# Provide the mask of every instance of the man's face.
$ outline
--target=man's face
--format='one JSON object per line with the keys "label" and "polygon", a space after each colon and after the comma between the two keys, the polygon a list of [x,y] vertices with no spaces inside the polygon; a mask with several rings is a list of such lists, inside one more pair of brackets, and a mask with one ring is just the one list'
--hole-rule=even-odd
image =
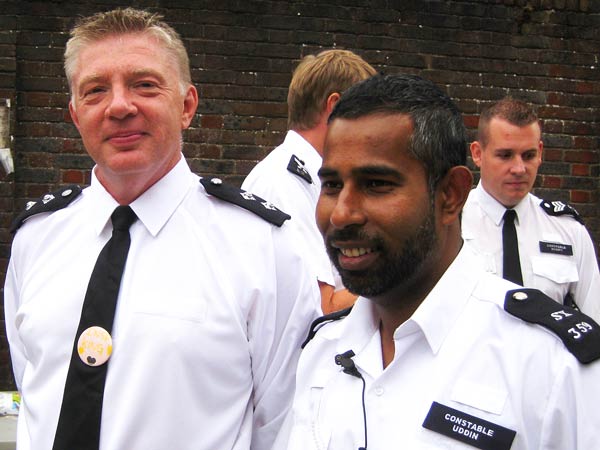
{"label": "man's face", "polygon": [[323,165],[319,173],[322,185],[316,213],[318,226],[324,237],[329,256],[341,275],[343,283],[351,292],[371,298],[381,296],[402,286],[408,286],[426,277],[437,246],[434,215],[424,166],[409,154],[408,145],[413,129],[412,120],[404,114],[374,114],[356,119],[335,119],[329,126],[325,147]]}
{"label": "man's face", "polygon": [[193,86],[188,86],[182,93],[179,68],[173,57],[152,37],[142,34],[115,35],[90,44],[82,50],[79,56],[72,81],[72,100],[70,104],[71,116],[81,135],[87,151],[97,164],[96,176],[108,189],[115,184],[125,184],[132,181],[137,185],[151,186],[171,169],[180,158],[181,131],[189,126],[197,106],[197,94]]}
{"label": "man's face", "polygon": [[498,118],[493,118],[488,125],[488,142],[484,149],[478,141],[471,143],[471,152],[474,162],[480,169],[482,185],[486,191],[507,208],[511,208],[520,202],[532,188],[536,178],[537,172],[542,160],[542,146],[540,125],[536,122],[522,127],[517,126]]}

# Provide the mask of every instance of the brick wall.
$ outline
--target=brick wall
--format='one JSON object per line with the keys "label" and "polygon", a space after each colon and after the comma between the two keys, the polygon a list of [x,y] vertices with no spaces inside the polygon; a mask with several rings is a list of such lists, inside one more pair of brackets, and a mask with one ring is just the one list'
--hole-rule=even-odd
{"label": "brick wall", "polygon": [[[536,194],[571,202],[583,214],[596,243],[600,237],[599,197],[600,77],[600,2],[596,0],[486,0],[443,1],[409,0],[330,0],[320,1],[200,0],[76,1],[14,1],[0,1],[0,98],[10,98],[12,149],[17,173],[0,177],[0,282],[4,277],[10,249],[10,237],[6,226],[27,200],[65,183],[87,184],[92,161],[85,153],[67,111],[68,94],[61,61],[67,31],[76,17],[126,3],[159,11],[183,35],[190,54],[194,81],[199,89],[201,100],[197,116],[185,136],[184,152],[193,170],[204,175],[218,175],[239,184],[256,162],[283,139],[286,128],[286,93],[292,70],[301,57],[324,48],[336,47],[354,50],[385,73],[407,72],[419,74],[440,84],[457,102],[472,133],[483,106],[509,93],[535,103],[544,122],[545,158],[537,183]],[[0,333],[0,390],[12,387],[3,326]]]}

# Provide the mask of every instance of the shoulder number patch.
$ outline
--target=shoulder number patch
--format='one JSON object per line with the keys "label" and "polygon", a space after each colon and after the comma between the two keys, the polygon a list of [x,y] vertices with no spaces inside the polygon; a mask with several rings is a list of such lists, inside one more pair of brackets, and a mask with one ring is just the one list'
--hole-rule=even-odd
{"label": "shoulder number patch", "polygon": [[31,201],[26,204],[25,210],[20,213],[15,219],[11,225],[10,230],[11,233],[15,233],[21,226],[25,220],[34,215],[46,212],[53,212],[63,208],[70,204],[74,199],[78,197],[82,190],[81,186],[75,185],[69,185],[53,192],[46,194],[42,197],[34,201]]}
{"label": "shoulder number patch", "polygon": [[538,324],[554,332],[563,342],[568,350],[582,363],[590,363],[600,358],[600,326],[591,318],[577,310],[567,305],[561,305],[537,289],[524,289],[508,291],[505,298],[504,309],[511,314],[527,322]]}
{"label": "shoulder number patch", "polygon": [[287,169],[290,172],[298,176],[306,181],[310,184],[313,184],[312,178],[308,171],[306,170],[304,161],[303,161],[293,154],[288,164]]}
{"label": "shoulder number patch", "polygon": [[237,205],[259,216],[265,220],[279,227],[281,227],[285,221],[292,217],[280,210],[269,202],[251,193],[238,188],[232,185],[226,184],[219,178],[215,178],[209,179],[201,177],[200,182],[204,187],[207,193],[220,199]]}
{"label": "shoulder number patch", "polygon": [[569,215],[582,224],[584,224],[583,220],[575,208],[566,203],[559,201],[542,200],[540,204],[541,207],[548,215],[555,216]]}

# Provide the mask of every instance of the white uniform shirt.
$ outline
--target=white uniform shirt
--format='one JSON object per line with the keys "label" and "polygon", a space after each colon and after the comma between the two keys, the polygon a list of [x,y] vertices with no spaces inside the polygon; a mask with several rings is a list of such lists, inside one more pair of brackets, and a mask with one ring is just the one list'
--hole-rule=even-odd
{"label": "white uniform shirt", "polygon": [[[530,193],[514,208],[518,217],[515,222],[518,237],[519,253],[524,286],[538,289],[562,304],[566,295],[570,292],[581,310],[600,323],[600,278],[597,260],[592,241],[586,228],[570,216],[550,216],[539,206],[542,200]],[[462,220],[462,230],[463,238],[479,251],[482,257],[483,264],[487,271],[502,276],[503,269],[502,230],[505,207],[488,194],[480,183],[477,187],[471,191],[463,211]],[[547,248],[555,248],[572,250],[572,255],[548,252]],[[540,243],[546,249],[541,252]],[[548,242],[559,246],[548,246]]]}
{"label": "white uniform shirt", "polygon": [[[140,219],[131,226],[131,245],[120,291],[113,331],[113,353],[109,362],[103,405],[100,450],[241,450],[269,448],[292,399],[299,346],[317,310],[314,306],[319,294],[289,236],[286,225],[279,229],[248,211],[208,195],[183,158],[173,170],[130,205]],[[111,235],[110,216],[117,204],[93,176],[91,186],[65,209],[29,218],[16,235],[5,288],[6,326],[17,384],[23,395],[18,427],[18,450],[47,450],[52,448],[71,353],[87,284],[98,254]]]}
{"label": "white uniform shirt", "polygon": [[335,355],[351,350],[356,354],[353,360],[366,381],[365,402],[369,450],[471,449],[476,448],[421,426],[435,402],[460,412],[445,416],[446,425],[456,435],[468,432],[471,442],[484,439],[482,434],[489,431],[461,426],[455,419],[467,414],[517,432],[510,450],[589,450],[598,448],[600,419],[597,408],[600,398],[600,361],[582,365],[567,351],[558,337],[546,329],[521,321],[503,310],[505,291],[518,286],[481,270],[474,252],[466,246],[410,319],[395,330],[395,358],[384,371],[383,367],[378,318],[369,300],[360,297],[347,318],[323,326],[302,353],[298,367],[296,393],[293,408],[273,450],[355,450],[365,444],[361,395],[363,381],[345,373],[334,361]]}
{"label": "white uniform shirt", "polygon": [[[322,158],[314,148],[302,137],[297,133],[290,130],[287,134],[284,142],[273,150],[253,168],[242,184],[242,188],[266,199],[292,217],[291,222],[297,229],[298,233],[297,238],[302,242],[306,257],[318,280],[332,286],[336,286],[331,263],[326,252],[322,236],[316,224],[315,215],[316,206],[320,192],[321,183],[317,174],[322,164]],[[312,179],[311,183],[287,170],[292,154],[302,161],[304,167]]]}

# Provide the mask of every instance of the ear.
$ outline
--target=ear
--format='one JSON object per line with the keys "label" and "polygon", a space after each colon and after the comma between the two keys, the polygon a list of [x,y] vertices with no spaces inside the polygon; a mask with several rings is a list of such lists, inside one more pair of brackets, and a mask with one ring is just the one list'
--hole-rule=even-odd
{"label": "ear", "polygon": [[335,105],[339,100],[341,96],[339,93],[335,92],[331,94],[327,97],[326,104],[326,115],[328,118],[335,106]]}
{"label": "ear", "polygon": [[70,115],[73,122],[79,131],[79,122],[77,114],[76,109],[73,103],[73,100],[71,99],[68,104],[69,108]]}
{"label": "ear", "polygon": [[189,84],[186,94],[184,98],[183,108],[181,120],[181,129],[187,129],[191,123],[197,109],[198,103],[198,94],[195,86]]}
{"label": "ear", "polygon": [[541,165],[542,160],[543,146],[544,148],[543,142],[541,139],[539,142],[539,152],[538,154],[539,162]]}
{"label": "ear", "polygon": [[472,156],[473,161],[477,167],[481,167],[481,155],[483,150],[479,141],[473,141],[470,145],[471,156]]}
{"label": "ear", "polygon": [[438,188],[438,196],[440,216],[440,220],[444,225],[448,225],[460,219],[460,214],[466,201],[473,184],[473,176],[470,170],[465,166],[456,166],[451,168],[445,176],[440,182]]}

